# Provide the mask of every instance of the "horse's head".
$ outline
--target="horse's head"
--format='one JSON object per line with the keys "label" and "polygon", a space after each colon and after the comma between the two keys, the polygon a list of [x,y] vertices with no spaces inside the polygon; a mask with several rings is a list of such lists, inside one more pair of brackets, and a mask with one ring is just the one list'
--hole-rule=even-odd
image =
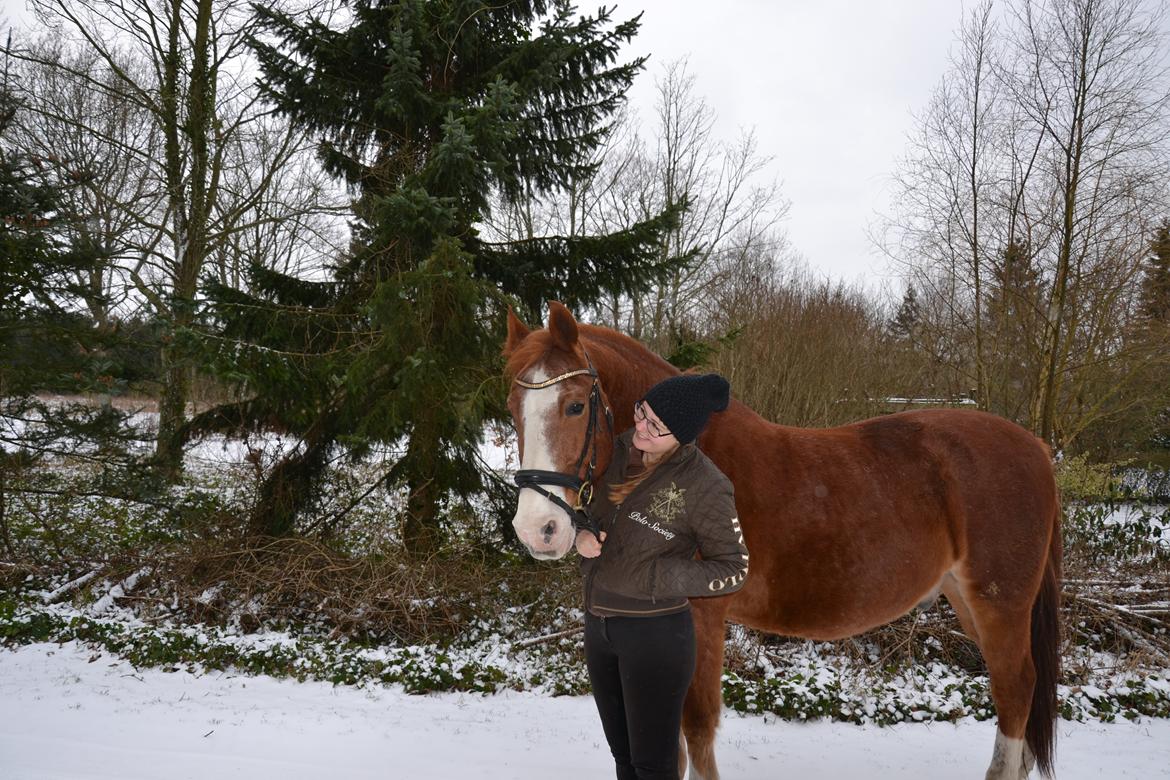
{"label": "horse's head", "polygon": [[[578,325],[567,307],[551,301],[547,329],[530,331],[511,311],[508,316],[508,336],[504,349],[511,386],[508,403],[518,435],[522,474],[527,474],[536,487],[521,490],[513,523],[516,533],[534,557],[541,559],[560,559],[571,549],[576,533],[569,510],[544,494],[553,494],[571,508],[588,502],[593,479],[601,477],[614,443],[608,404],[594,367],[579,338]],[[566,485],[586,483],[580,491]]]}

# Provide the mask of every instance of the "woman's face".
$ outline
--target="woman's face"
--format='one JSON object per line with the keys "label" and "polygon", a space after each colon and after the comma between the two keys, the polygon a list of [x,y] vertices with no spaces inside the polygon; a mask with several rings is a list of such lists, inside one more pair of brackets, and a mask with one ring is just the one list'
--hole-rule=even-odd
{"label": "woman's face", "polygon": [[667,431],[667,426],[661,422],[648,403],[643,402],[635,409],[635,432],[632,443],[636,448],[649,455],[658,456],[671,451],[680,445],[674,434],[655,435]]}

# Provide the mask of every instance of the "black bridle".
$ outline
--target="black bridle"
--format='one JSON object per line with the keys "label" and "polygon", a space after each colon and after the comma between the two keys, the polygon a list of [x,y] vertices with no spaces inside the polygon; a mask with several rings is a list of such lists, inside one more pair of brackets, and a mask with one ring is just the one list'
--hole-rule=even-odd
{"label": "black bridle", "polygon": [[[529,383],[518,378],[514,379],[515,384],[530,390],[540,390],[550,387],[575,376],[589,375],[593,380],[589,396],[589,414],[585,440],[579,457],[571,473],[522,468],[515,473],[514,481],[520,488],[534,490],[562,508],[568,515],[574,528],[580,530],[588,530],[600,540],[600,530],[595,519],[591,518],[585,510],[593,498],[593,482],[597,459],[597,429],[599,422],[599,410],[603,407],[598,375],[586,352],[585,357],[588,367],[568,372],[538,383]],[[546,490],[544,486],[564,487],[575,492],[577,502],[572,506],[552,491]],[[606,405],[604,409],[608,429],[612,436],[613,426],[612,410]]]}

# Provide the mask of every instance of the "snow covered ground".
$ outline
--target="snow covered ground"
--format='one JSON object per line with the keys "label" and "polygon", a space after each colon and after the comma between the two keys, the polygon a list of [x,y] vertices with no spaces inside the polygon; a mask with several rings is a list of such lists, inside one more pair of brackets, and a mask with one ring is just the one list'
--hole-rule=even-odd
{"label": "snow covered ground", "polygon": [[[550,698],[524,692],[486,696],[458,694],[412,696],[395,689],[358,689],[219,673],[197,676],[181,671],[137,670],[125,662],[72,645],[41,644],[0,651],[0,780],[220,780],[378,779],[445,780],[470,777],[506,780],[587,780],[613,776],[591,700],[586,697]],[[719,734],[718,754],[726,780],[917,778],[972,780],[982,777],[991,753],[994,725],[988,721],[873,728],[834,723],[798,724],[728,713]],[[1061,780],[1111,780],[1115,778],[1170,778],[1170,719],[1135,724],[1059,723],[1057,775]]]}

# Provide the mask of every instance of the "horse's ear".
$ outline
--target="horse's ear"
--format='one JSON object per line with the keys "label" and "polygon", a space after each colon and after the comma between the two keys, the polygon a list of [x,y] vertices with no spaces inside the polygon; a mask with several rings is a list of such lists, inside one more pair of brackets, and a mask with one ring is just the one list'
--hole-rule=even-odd
{"label": "horse's ear", "polygon": [[554,345],[568,352],[572,352],[578,341],[579,336],[577,322],[566,306],[556,301],[548,301],[549,308],[548,329],[553,338]]}
{"label": "horse's ear", "polygon": [[507,317],[507,337],[503,351],[505,357],[509,357],[519,345],[530,333],[530,329],[518,318],[509,306]]}

